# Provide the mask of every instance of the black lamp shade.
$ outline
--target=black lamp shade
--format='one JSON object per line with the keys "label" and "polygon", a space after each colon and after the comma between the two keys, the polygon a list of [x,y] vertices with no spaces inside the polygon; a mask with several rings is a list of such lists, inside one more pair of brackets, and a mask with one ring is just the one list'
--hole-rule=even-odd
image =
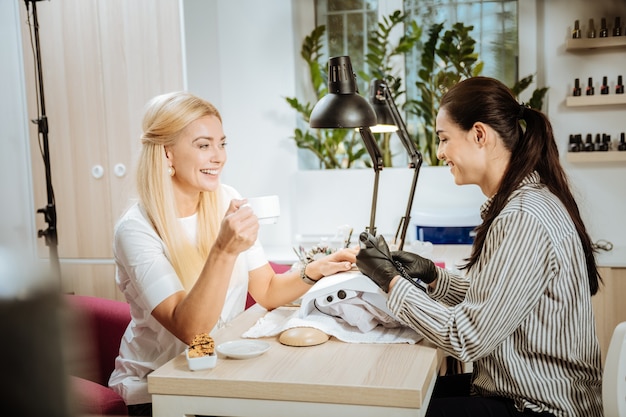
{"label": "black lamp shade", "polygon": [[377,125],[371,128],[372,132],[376,133],[389,132],[394,132],[398,130],[398,126],[395,123],[387,101],[381,88],[383,81],[379,79],[374,79],[370,84],[370,89],[369,94],[370,102],[375,112],[377,120]]}
{"label": "black lamp shade", "polygon": [[373,126],[377,123],[376,115],[372,107],[365,98],[359,95],[354,74],[349,56],[329,58],[328,79],[328,87],[329,93],[317,102],[310,115],[310,128],[349,128]]}

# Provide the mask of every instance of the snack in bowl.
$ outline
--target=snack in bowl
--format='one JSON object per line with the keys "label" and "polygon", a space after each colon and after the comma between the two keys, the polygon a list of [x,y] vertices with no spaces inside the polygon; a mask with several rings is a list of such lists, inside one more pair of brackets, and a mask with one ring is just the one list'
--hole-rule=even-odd
{"label": "snack in bowl", "polygon": [[207,333],[202,333],[195,336],[189,346],[185,351],[187,360],[189,367],[192,371],[212,368],[216,365],[217,356],[215,353],[215,343],[211,336]]}

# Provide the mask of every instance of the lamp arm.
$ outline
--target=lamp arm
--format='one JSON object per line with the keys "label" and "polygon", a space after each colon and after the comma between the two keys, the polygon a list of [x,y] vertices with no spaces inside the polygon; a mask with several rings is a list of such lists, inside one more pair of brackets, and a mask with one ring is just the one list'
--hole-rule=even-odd
{"label": "lamp arm", "polygon": [[407,232],[410,221],[410,215],[412,208],[415,193],[421,165],[421,158],[418,163],[414,168],[414,173],[412,181],[408,200],[406,208],[404,217],[401,218],[396,235],[394,240],[398,246],[398,251],[403,249]]}
{"label": "lamp arm", "polygon": [[405,123],[400,114],[396,104],[391,94],[391,92],[387,84],[383,83],[381,87],[384,93],[385,102],[389,108],[395,124],[398,128],[397,134],[402,144],[409,155],[411,167],[413,168],[422,163],[422,154],[417,149],[414,143],[411,139],[408,133],[408,130]]}
{"label": "lamp arm", "polygon": [[414,143],[409,136],[407,128],[400,114],[387,84],[383,83],[381,87],[384,93],[385,101],[390,110],[394,122],[398,129],[397,133],[403,146],[409,155],[410,163],[410,168],[414,168],[414,173],[404,217],[401,218],[394,241],[398,246],[398,251],[403,249],[410,220],[410,216],[420,170],[423,160],[422,154],[417,149]]}
{"label": "lamp arm", "polygon": [[371,206],[369,232],[374,235],[376,235],[376,231],[375,222],[377,202],[379,178],[379,174],[383,167],[383,160],[381,151],[369,127],[360,127],[359,131],[366,148],[372,160],[374,172],[375,172],[372,200]]}
{"label": "lamp arm", "polygon": [[371,158],[373,164],[373,168],[375,171],[379,171],[383,169],[383,160],[382,153],[371,130],[368,126],[363,127],[359,127],[359,132],[364,143],[367,151]]}

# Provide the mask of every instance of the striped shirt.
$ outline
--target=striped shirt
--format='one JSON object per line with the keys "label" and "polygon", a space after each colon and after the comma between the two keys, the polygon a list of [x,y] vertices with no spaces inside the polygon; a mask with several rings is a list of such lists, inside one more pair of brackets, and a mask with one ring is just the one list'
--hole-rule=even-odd
{"label": "striped shirt", "polygon": [[[498,396],[512,399],[519,410],[546,411],[558,416],[602,416],[601,390],[602,378],[601,358],[596,332],[584,252],[573,222],[559,199],[541,183],[538,173],[531,173],[520,185],[489,229],[479,260],[463,277],[438,268],[437,288],[426,294],[405,280],[398,280],[390,294],[388,305],[399,320],[421,333],[429,340],[456,358],[473,364],[473,392],[483,396]],[[491,203],[488,199],[480,210],[484,213]]]}

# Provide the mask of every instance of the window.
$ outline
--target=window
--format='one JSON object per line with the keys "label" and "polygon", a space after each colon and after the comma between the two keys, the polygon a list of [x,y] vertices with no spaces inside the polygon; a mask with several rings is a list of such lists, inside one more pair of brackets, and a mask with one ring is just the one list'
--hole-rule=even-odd
{"label": "window", "polygon": [[[482,75],[490,76],[498,79],[508,85],[512,86],[518,78],[517,69],[518,43],[517,10],[517,0],[404,0],[404,12],[420,25],[426,33],[430,24],[444,22],[444,29],[456,22],[463,22],[466,26],[474,25],[471,35],[476,41],[476,51],[480,59],[484,64]],[[406,65],[406,78],[408,87],[414,84],[416,80],[415,76],[419,61],[419,56],[414,53],[408,55]]]}
{"label": "window", "polygon": [[[483,65],[481,75],[497,78],[507,85],[513,86],[520,76],[527,76],[532,74],[518,74],[518,0],[387,0],[383,1],[373,0],[316,0],[316,26],[326,25],[326,58],[341,55],[349,55],[355,72],[373,73],[366,66],[365,57],[368,52],[368,34],[377,30],[379,19],[387,16],[399,9],[422,29],[422,42],[427,41],[431,24],[443,24],[443,32],[451,28],[455,23],[460,22],[466,27],[474,26],[469,35],[476,41],[475,52]],[[403,81],[407,96],[398,100],[418,99],[419,91],[416,85],[421,64],[420,48],[416,48],[412,51],[404,54],[404,58],[393,62],[393,66],[398,68],[390,75],[399,76]],[[421,137],[424,127],[415,114],[409,114],[404,117],[411,136]],[[366,81],[357,77],[361,95],[367,94],[368,88]]]}
{"label": "window", "polygon": [[[364,58],[367,52],[367,33],[375,29],[378,22],[378,0],[316,0],[316,26],[325,25],[327,41],[325,54],[327,58],[337,56],[349,55],[355,72],[362,70],[367,72],[366,64]],[[363,84],[363,80],[358,80],[360,93],[366,92],[368,87]]]}
{"label": "window", "polygon": [[[517,19],[517,0],[403,0],[403,9],[423,30],[423,37],[427,36],[429,26],[433,23],[443,22],[448,26],[460,21],[467,25],[473,25],[474,29],[471,34],[477,43],[476,51],[485,65],[482,75],[491,76],[500,80],[509,85],[513,85],[517,79],[518,34]],[[368,72],[364,58],[367,53],[367,33],[376,30],[379,12],[378,0],[316,0],[316,25],[326,25],[327,45],[326,56],[350,55],[354,70]],[[405,65],[405,78],[407,85],[414,84],[419,57],[416,50],[413,54],[407,54]]]}
{"label": "window", "polygon": [[[484,66],[481,75],[489,76],[498,79],[507,85],[513,86],[518,79],[517,69],[518,58],[517,0],[403,0],[404,12],[423,29],[422,37],[428,36],[428,30],[431,24],[438,23],[444,23],[444,31],[457,22],[461,22],[466,26],[473,26],[470,36],[476,41],[475,52]],[[421,60],[419,51],[415,50],[405,56],[405,82],[406,96],[412,98],[417,97],[419,93],[416,83]],[[405,117],[410,132],[421,131],[420,123],[415,115],[410,114]],[[521,74],[525,76],[531,74]]]}

